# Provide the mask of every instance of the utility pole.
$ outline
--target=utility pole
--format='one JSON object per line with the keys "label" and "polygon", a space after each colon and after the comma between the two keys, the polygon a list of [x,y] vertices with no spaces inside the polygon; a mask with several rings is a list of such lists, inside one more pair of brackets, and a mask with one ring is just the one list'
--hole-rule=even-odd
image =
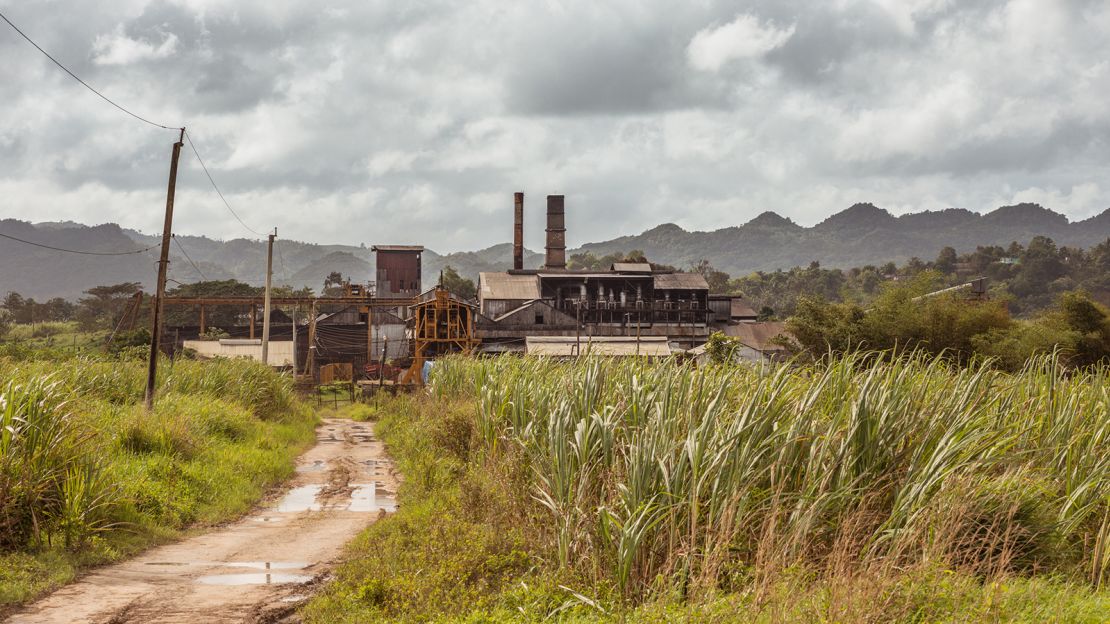
{"label": "utility pole", "polygon": [[296,382],[297,370],[297,347],[296,349],[297,341],[297,306],[295,303],[292,309],[292,363],[293,381]]}
{"label": "utility pole", "polygon": [[145,402],[148,412],[153,410],[162,321],[161,315],[169,262],[168,258],[172,229],[173,210],[176,187],[176,181],[180,152],[183,145],[185,128],[180,128],[179,140],[173,145],[168,185],[163,232],[155,295],[152,304],[152,327]]}
{"label": "utility pole", "polygon": [[276,235],[276,227],[274,232],[268,236],[267,251],[267,266],[265,283],[264,304],[263,334],[262,339],[262,360],[264,364],[269,365],[268,353],[270,333],[272,270],[272,264],[273,246]]}
{"label": "utility pole", "polygon": [[307,338],[308,342],[308,350],[306,354],[306,368],[305,373],[310,376],[309,379],[315,385],[315,364],[316,346],[315,342],[316,338],[316,317],[317,315],[315,299],[310,305],[310,315]]}
{"label": "utility pole", "polygon": [[386,363],[388,344],[388,337],[384,337],[381,355],[381,359],[379,365],[379,371],[378,382],[379,380],[378,392],[381,392],[384,382],[384,367]]}

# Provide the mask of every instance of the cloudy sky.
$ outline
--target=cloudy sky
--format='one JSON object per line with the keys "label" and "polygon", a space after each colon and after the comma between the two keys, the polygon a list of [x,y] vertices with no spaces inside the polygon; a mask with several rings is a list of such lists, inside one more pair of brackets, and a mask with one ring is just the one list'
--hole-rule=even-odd
{"label": "cloudy sky", "polygon": [[[281,236],[322,243],[422,243],[439,251],[474,249],[510,240],[512,191],[526,191],[527,245],[542,248],[543,195],[566,194],[570,245],[638,232],[667,221],[695,230],[738,225],[769,209],[808,226],[857,201],[869,201],[896,213],[955,206],[983,212],[1011,202],[1034,201],[1078,219],[1110,208],[1110,3],[1097,0],[927,0],[715,2],[557,0],[513,2],[210,0],[0,0],[1,11],[86,81],[139,114],[169,125],[185,124],[230,203],[257,231],[276,226]],[[173,133],[140,124],[90,94],[0,22],[0,217],[121,224],[150,232],[159,231]],[[250,236],[222,206],[187,147],[178,184],[176,231],[222,238]]]}

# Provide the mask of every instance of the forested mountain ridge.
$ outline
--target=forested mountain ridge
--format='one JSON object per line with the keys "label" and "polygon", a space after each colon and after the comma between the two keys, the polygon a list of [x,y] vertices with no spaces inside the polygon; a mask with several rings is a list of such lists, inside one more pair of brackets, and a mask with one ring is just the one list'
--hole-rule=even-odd
{"label": "forested mountain ridge", "polygon": [[[804,227],[772,212],[765,212],[743,224],[710,231],[688,231],[674,224],[659,225],[636,235],[582,245],[568,254],[589,253],[599,256],[639,249],[653,262],[687,269],[703,260],[735,277],[755,272],[806,266],[816,261],[822,266],[844,268],[932,258],[946,245],[964,254],[980,246],[1027,242],[1036,236],[1047,236],[1060,246],[1088,248],[1110,238],[1110,209],[1086,220],[1071,222],[1063,215],[1032,203],[1005,206],[985,214],[957,208],[896,216],[871,204],[860,202],[811,227]],[[152,287],[157,250],[125,256],[94,256],[65,254],[0,238],[0,293],[14,291],[41,299],[53,297],[76,298],[90,286],[133,281]],[[182,235],[171,249],[170,278],[179,282],[233,278],[256,286],[264,281],[265,241],[241,239],[223,241]],[[274,262],[275,282],[319,291],[327,274],[336,270],[358,282],[373,281],[373,257],[369,246],[311,244],[279,238]],[[11,219],[0,221],[0,233],[52,246],[87,251],[117,251],[139,249],[156,244],[159,238],[112,224],[88,226],[67,222],[33,224]],[[428,249],[423,262],[426,285],[435,282],[441,269],[450,264],[464,277],[476,279],[478,271],[503,270],[511,266],[511,243],[499,242],[483,250],[442,255]],[[544,260],[542,254],[526,250],[525,267],[538,267]],[[183,248],[197,267],[183,256]],[[512,234],[506,227],[504,241]]]}
{"label": "forested mountain ridge", "polygon": [[717,268],[736,276],[758,271],[782,269],[818,262],[823,266],[844,268],[891,262],[901,264],[913,258],[933,258],[942,247],[950,246],[960,253],[973,252],[978,246],[997,245],[1005,246],[1014,241],[1025,243],[1037,236],[1050,237],[1060,246],[1087,248],[1110,238],[1110,209],[1090,219],[1071,222],[1063,215],[1034,204],[1008,205],[983,215],[959,208],[896,216],[865,202],[833,215],[812,227],[802,227],[773,213],[765,213],[743,225],[711,231],[687,231],[674,224],[660,225],[641,234],[583,246],[578,250],[599,256],[630,249],[641,250],[651,261],[682,267],[692,266],[704,258]]}

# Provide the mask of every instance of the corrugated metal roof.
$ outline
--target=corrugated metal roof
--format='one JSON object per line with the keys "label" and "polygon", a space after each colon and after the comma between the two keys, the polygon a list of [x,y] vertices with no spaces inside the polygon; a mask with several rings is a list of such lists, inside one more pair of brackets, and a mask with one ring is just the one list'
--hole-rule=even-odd
{"label": "corrugated metal roof", "polygon": [[786,324],[782,322],[760,322],[756,323],[742,323],[725,327],[723,334],[739,339],[741,343],[762,352],[773,351],[784,351],[786,348],[771,341],[779,335],[790,336],[786,331]]}
{"label": "corrugated metal roof", "polygon": [[481,272],[479,276],[479,295],[480,299],[509,300],[530,300],[542,298],[539,279],[536,275],[516,275],[503,272]]}
{"label": "corrugated metal roof", "polygon": [[668,343],[668,338],[661,336],[642,337],[638,340],[634,337],[584,337],[579,341],[573,336],[529,336],[525,338],[526,354],[553,357],[574,357],[578,355],[622,356],[668,357],[672,353]]}
{"label": "corrugated metal roof", "polygon": [[636,273],[651,273],[652,269],[650,263],[617,262],[619,263],[613,263],[611,269],[614,271]]}
{"label": "corrugated metal roof", "polygon": [[375,252],[380,251],[388,252],[392,251],[405,252],[410,252],[423,251],[424,247],[421,245],[373,245],[370,250]]}
{"label": "corrugated metal roof", "polygon": [[730,316],[733,318],[754,318],[758,317],[758,313],[742,299],[738,298],[733,298],[731,301],[731,307]]}
{"label": "corrugated metal roof", "polygon": [[708,290],[709,286],[704,277],[697,273],[671,273],[669,274],[658,274],[654,276],[654,288],[658,290]]}
{"label": "corrugated metal roof", "polygon": [[615,280],[640,279],[650,279],[652,275],[623,274],[609,271],[611,272],[577,273],[579,272],[553,273],[538,273],[539,277],[546,279],[560,279],[564,278],[571,279],[611,279]]}

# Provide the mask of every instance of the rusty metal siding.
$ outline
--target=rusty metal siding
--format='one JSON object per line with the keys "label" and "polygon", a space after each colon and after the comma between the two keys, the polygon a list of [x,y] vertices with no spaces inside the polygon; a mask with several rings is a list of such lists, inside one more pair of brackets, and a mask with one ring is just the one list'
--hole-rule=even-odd
{"label": "rusty metal siding", "polygon": [[402,296],[413,296],[421,292],[421,252],[413,250],[396,251],[379,249],[376,255],[377,291],[380,296],[384,294]]}

